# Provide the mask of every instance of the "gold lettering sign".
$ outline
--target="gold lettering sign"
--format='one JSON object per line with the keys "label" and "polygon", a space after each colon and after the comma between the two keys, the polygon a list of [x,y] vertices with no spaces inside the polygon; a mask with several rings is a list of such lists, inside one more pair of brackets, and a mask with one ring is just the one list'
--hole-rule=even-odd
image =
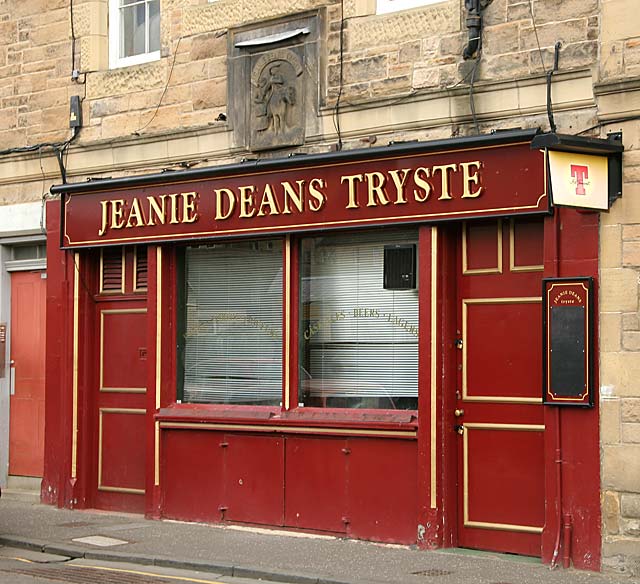
{"label": "gold lettering sign", "polygon": [[172,224],[195,223],[199,218],[197,207],[199,196],[197,192],[187,192],[166,195],[150,196],[142,198],[134,197],[130,203],[123,199],[101,201],[101,226],[98,232],[98,236],[102,236],[109,230],[125,229],[136,227],[152,227],[157,225]]}
{"label": "gold lettering sign", "polygon": [[[329,185],[326,178],[317,177],[260,184],[252,183],[214,188],[208,193],[194,191],[104,200],[99,203],[101,220],[97,235],[102,238],[110,231],[173,225],[190,224],[202,221],[207,222],[267,218],[277,216],[322,212],[330,196],[342,202],[344,210],[371,209],[418,203],[428,205],[434,192],[438,201],[451,201],[455,199],[477,199],[485,192],[481,182],[482,163],[477,160],[439,165],[409,167],[340,175],[339,185]],[[203,197],[210,197],[212,210],[204,217],[198,209]]]}

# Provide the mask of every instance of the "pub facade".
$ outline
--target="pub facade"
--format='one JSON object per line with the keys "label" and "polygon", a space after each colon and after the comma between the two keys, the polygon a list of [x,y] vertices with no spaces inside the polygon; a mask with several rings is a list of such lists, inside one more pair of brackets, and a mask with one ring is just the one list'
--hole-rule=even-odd
{"label": "pub facade", "polygon": [[[547,564],[638,574],[640,539],[640,294],[640,158],[637,154],[640,109],[638,35],[632,0],[570,2],[493,0],[300,0],[294,4],[277,0],[142,0],[134,4],[111,0],[40,3],[9,0],[0,9],[0,390],[0,487],[23,479],[39,490],[42,502],[60,507],[134,511],[152,518],[266,526],[431,548],[459,547],[536,556]],[[30,382],[38,378],[43,393],[36,395]]]}
{"label": "pub facade", "polygon": [[[598,212],[553,207],[547,150],[535,147],[539,132],[532,130],[336,153],[55,186],[62,199],[49,210],[49,249],[57,260],[49,268],[49,330],[66,334],[47,358],[65,363],[67,393],[58,413],[70,410],[71,467],[79,500],[99,508],[136,511],[160,518],[258,524],[430,547],[453,545],[539,556],[556,562],[561,549],[578,564],[600,535],[589,518],[598,510],[597,407],[593,408],[593,284],[597,279]],[[543,327],[544,312],[579,310],[585,330]],[[559,441],[561,430],[594,438],[594,449]],[[573,359],[561,343],[583,341],[575,370],[560,380]],[[589,280],[589,294],[576,294],[564,280],[575,276]],[[577,469],[570,473],[556,468],[557,447]],[[546,385],[570,390],[555,401],[541,394]],[[543,383],[544,362],[554,363],[561,376],[549,366],[549,384]],[[577,400],[579,408],[561,408],[561,399]],[[558,480],[573,497],[563,502]],[[555,281],[545,299],[544,278]],[[547,330],[549,335],[548,360],[542,352]]]}

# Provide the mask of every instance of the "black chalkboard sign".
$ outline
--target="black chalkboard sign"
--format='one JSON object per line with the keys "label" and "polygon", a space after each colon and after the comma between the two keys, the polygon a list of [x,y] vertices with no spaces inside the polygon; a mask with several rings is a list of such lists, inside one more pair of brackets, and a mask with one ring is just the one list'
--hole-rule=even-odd
{"label": "black chalkboard sign", "polygon": [[544,347],[543,360],[545,370],[544,375],[543,399],[545,404],[591,406],[593,402],[592,389],[593,380],[592,367],[592,295],[593,283],[591,278],[557,279],[543,280]]}

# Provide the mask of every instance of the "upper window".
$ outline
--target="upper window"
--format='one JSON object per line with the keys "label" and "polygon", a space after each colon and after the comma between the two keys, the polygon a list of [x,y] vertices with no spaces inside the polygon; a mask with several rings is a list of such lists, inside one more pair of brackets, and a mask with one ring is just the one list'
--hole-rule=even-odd
{"label": "upper window", "polygon": [[110,0],[109,9],[109,24],[110,64],[111,68],[133,65],[158,59],[160,55],[160,0]]}
{"label": "upper window", "polygon": [[443,0],[377,0],[376,5],[376,14],[382,14],[400,11],[443,2]]}

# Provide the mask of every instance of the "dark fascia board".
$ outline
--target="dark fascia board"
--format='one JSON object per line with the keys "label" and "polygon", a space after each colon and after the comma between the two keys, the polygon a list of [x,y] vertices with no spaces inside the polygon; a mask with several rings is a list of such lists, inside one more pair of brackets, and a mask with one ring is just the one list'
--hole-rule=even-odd
{"label": "dark fascia board", "polygon": [[119,188],[133,188],[152,184],[157,185],[166,182],[176,182],[211,179],[220,176],[229,176],[235,174],[246,173],[248,169],[267,172],[276,170],[301,168],[334,162],[339,163],[372,159],[383,156],[397,156],[436,152],[446,150],[459,150],[492,146],[514,143],[530,142],[541,130],[537,129],[497,131],[489,134],[467,137],[446,139],[424,142],[393,143],[388,146],[308,155],[304,154],[275,159],[257,159],[234,164],[142,175],[137,176],[90,180],[83,182],[54,185],[49,189],[52,194],[70,194],[103,191]]}
{"label": "dark fascia board", "polygon": [[609,155],[623,153],[624,147],[621,141],[581,136],[552,133],[543,133],[534,137],[531,143],[531,149],[545,149],[595,155]]}

